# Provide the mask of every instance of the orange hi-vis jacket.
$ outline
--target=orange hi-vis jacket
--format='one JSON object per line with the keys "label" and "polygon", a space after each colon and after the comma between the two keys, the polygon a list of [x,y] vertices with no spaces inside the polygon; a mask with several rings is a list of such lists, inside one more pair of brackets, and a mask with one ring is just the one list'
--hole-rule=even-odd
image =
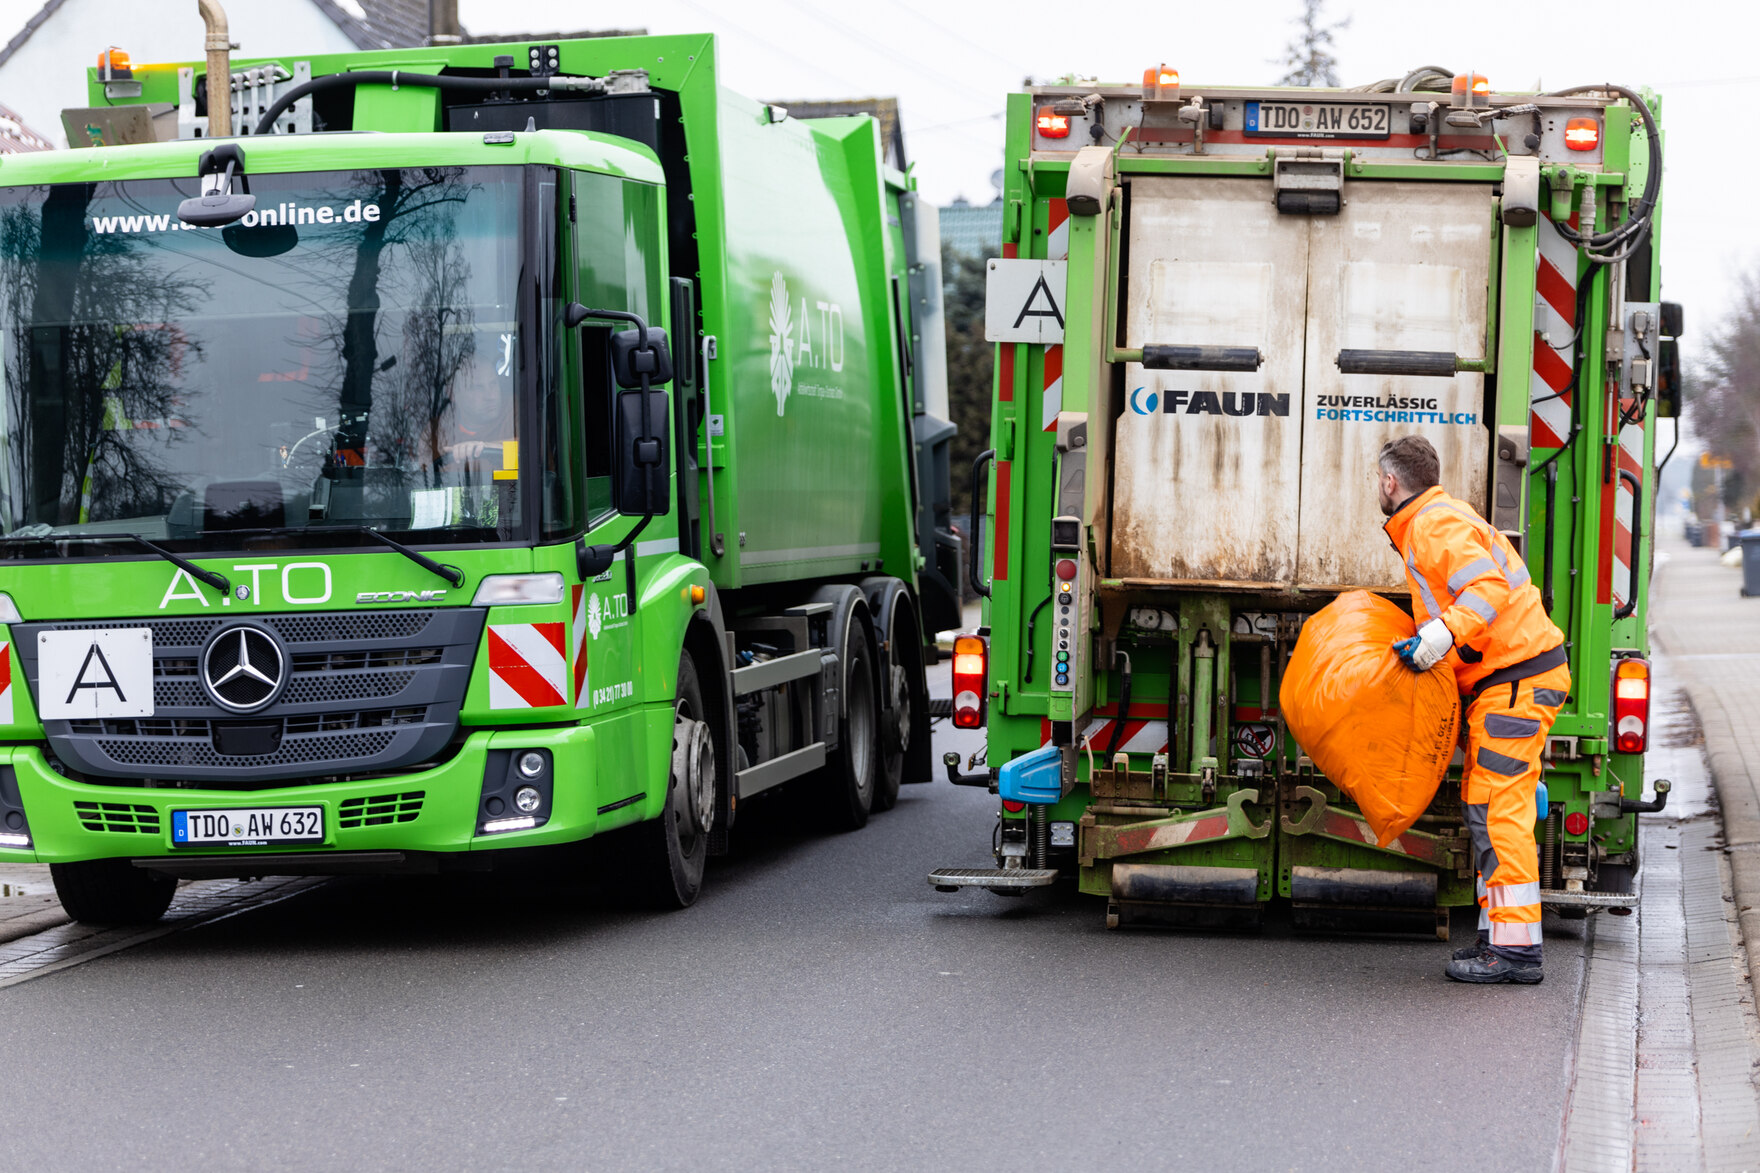
{"label": "orange hi-vis jacket", "polygon": [[1445,659],[1465,695],[1493,674],[1528,662],[1561,647],[1564,637],[1548,616],[1523,560],[1507,540],[1468,505],[1435,486],[1405,501],[1383,527],[1405,567],[1417,625],[1440,617],[1455,639]]}

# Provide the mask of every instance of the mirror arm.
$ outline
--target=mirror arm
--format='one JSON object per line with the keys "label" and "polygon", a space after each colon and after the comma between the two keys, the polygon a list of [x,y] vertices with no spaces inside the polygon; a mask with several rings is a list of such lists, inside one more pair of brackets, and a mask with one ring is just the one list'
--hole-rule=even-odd
{"label": "mirror arm", "polygon": [[583,535],[576,543],[577,575],[583,583],[596,578],[607,570],[619,553],[625,554],[626,572],[626,598],[629,615],[637,612],[636,574],[635,565],[637,539],[653,518],[654,514],[644,514],[630,532],[615,544],[588,545]]}

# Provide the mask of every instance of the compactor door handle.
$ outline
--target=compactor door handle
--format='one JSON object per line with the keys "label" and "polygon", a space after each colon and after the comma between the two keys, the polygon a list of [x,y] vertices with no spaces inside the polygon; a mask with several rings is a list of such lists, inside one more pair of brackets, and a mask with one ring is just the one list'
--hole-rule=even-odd
{"label": "compactor door handle", "polygon": [[1128,351],[1120,352],[1126,362],[1135,357],[1146,369],[1185,370],[1251,373],[1257,371],[1265,360],[1258,347],[1240,347],[1197,345],[1170,345],[1148,344],[1143,347],[1138,358]]}
{"label": "compactor door handle", "polygon": [[984,497],[982,491],[984,485],[983,470],[986,464],[994,460],[995,454],[994,448],[982,452],[975,458],[972,468],[971,511],[968,535],[969,548],[968,552],[969,574],[974,590],[986,598],[992,597],[990,585],[982,579],[980,571],[982,545],[979,524]]}
{"label": "compactor door handle", "polygon": [[1633,495],[1632,534],[1633,547],[1629,561],[1629,579],[1626,600],[1613,614],[1614,619],[1624,619],[1634,614],[1641,584],[1640,576],[1639,533],[1643,516],[1643,488],[1641,479],[1629,470],[1620,468],[1618,475],[1629,487]]}
{"label": "compactor door handle", "polygon": [[1463,359],[1451,352],[1347,349],[1339,352],[1335,362],[1343,374],[1360,374],[1451,378],[1458,372],[1485,372],[1486,364],[1484,359]]}

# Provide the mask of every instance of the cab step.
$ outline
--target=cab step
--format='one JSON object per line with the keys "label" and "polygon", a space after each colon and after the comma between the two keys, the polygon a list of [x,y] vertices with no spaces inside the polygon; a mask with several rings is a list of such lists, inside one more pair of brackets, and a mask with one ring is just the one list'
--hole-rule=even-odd
{"label": "cab step", "polygon": [[1018,868],[946,868],[934,870],[928,874],[928,882],[940,892],[953,892],[965,887],[981,887],[996,892],[1017,893],[1028,889],[1047,886],[1054,882],[1059,874],[1057,869]]}

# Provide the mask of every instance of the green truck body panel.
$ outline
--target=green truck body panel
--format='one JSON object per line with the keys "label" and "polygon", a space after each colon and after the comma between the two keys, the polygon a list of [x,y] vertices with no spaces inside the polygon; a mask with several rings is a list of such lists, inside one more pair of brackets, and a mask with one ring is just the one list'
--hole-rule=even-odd
{"label": "green truck body panel", "polygon": [[[30,633],[150,625],[158,642],[242,622],[274,630],[301,677],[300,643],[286,633],[355,630],[369,612],[418,630],[425,612],[455,612],[482,626],[474,648],[460,650],[454,731],[444,747],[408,767],[301,777],[282,750],[231,757],[229,772],[181,778],[178,762],[104,772],[69,762],[40,717],[43,666],[19,647],[20,625],[0,626],[11,703],[0,711],[0,802],[23,803],[29,846],[0,842],[0,858],[49,862],[288,851],[287,846],[182,847],[172,841],[174,810],[319,806],[325,835],[297,850],[452,854],[570,842],[663,815],[669,801],[681,653],[691,648],[715,730],[721,835],[737,812],[736,771],[819,738],[844,689],[803,694],[803,682],[736,689],[733,671],[790,648],[759,634],[777,616],[842,582],[868,591],[887,663],[915,664],[908,681],[926,734],[922,627],[938,613],[918,569],[930,576],[959,549],[944,520],[946,491],[915,447],[935,373],[913,364],[910,332],[940,325],[913,317],[911,251],[899,215],[914,205],[913,183],[886,165],[873,117],[801,121],[720,88],[711,36],[561,41],[556,72],[589,78],[645,69],[645,84],[613,92],[648,121],[639,136],[570,128],[573,107],[533,105],[542,129],[473,133],[471,118],[515,116],[435,88],[362,84],[308,98],[295,114],[349,132],[238,137],[259,190],[282,191],[272,176],[329,176],[335,185],[380,176],[522,175],[521,233],[494,262],[518,269],[519,320],[493,341],[479,321],[474,346],[504,346],[501,371],[542,403],[503,449],[492,485],[411,492],[402,540],[463,575],[456,586],[373,540],[228,542],[165,517],[102,523],[109,534],[143,530],[200,569],[227,576],[227,592],[128,542],[18,547],[0,582]],[[133,218],[79,230],[90,258],[104,232],[130,237],[119,249],[166,250],[189,230],[168,213],[194,189],[207,138],[103,146],[116,106],[174,104],[185,127],[203,125],[201,63],[137,66],[126,93],[90,74],[89,149],[0,160],[0,190],[36,225],[45,195],[74,185],[84,200],[149,198]],[[578,547],[618,545],[642,520],[613,509],[608,362],[599,332],[562,329],[564,304],[632,312],[669,331],[678,376],[669,389],[672,503],[604,573],[581,578]],[[525,57],[527,46],[474,45],[234,62],[235,72],[278,66],[284,80],[377,69],[492,77],[498,55]],[[548,751],[555,784],[539,826],[487,834],[480,825],[497,752]],[[392,331],[393,299],[368,283],[366,301],[350,292],[335,335],[346,372],[361,365],[347,322],[377,320],[368,403],[424,356]],[[121,755],[160,735],[184,737],[184,772],[212,759],[184,722],[148,716],[86,725]],[[491,540],[426,542],[416,530],[418,510],[456,510],[467,497]],[[563,584],[555,600],[507,605],[472,601],[486,577],[545,575]],[[106,432],[145,427],[121,357],[99,393]],[[370,650],[325,652],[364,697],[374,696],[368,670],[442,652]],[[367,232],[341,228],[333,286],[362,281]],[[736,691],[762,722],[773,738],[754,754],[732,745]],[[348,436],[349,406],[326,388],[307,410],[325,435]],[[155,659],[157,705],[205,685],[167,683],[167,674],[206,672],[207,651],[184,667]],[[331,443],[324,467],[375,463],[367,436]],[[264,234],[291,205],[266,194],[242,227]],[[275,726],[275,747],[306,727],[280,723],[286,695],[256,715]],[[310,248],[344,218],[345,200],[299,236]],[[275,262],[245,250],[238,269],[273,283]],[[95,438],[76,522],[84,527],[101,441]],[[399,272],[415,271],[416,240],[397,238]],[[15,241],[7,263],[22,272],[37,255]],[[4,528],[35,541],[20,504]],[[125,341],[152,327],[119,320],[114,336]],[[264,345],[286,345],[280,319],[265,328]],[[463,221],[438,221],[436,253]],[[68,528],[51,520],[38,536],[52,545]],[[193,368],[179,334],[176,377]],[[470,325],[440,328],[440,351]],[[249,723],[202,719],[200,732]],[[920,525],[937,500],[944,516]]]}
{"label": "green truck body panel", "polygon": [[[1371,908],[1424,931],[1447,923],[1437,910],[1474,903],[1474,867],[1460,808],[1457,764],[1420,823],[1384,850],[1347,797],[1309,765],[1277,714],[1280,673],[1302,618],[1352,584],[1407,598],[1391,553],[1382,579],[1364,584],[1143,575],[1117,569],[1136,555],[1122,531],[1123,480],[1161,475],[1203,541],[1237,523],[1233,496],[1278,467],[1216,454],[1213,479],[1196,481],[1165,457],[1133,470],[1120,446],[1157,411],[1136,395],[1171,387],[1118,352],[1150,342],[1245,344],[1235,337],[1144,337],[1127,310],[1144,296],[1125,279],[1147,256],[1176,270],[1233,226],[1205,221],[1201,202],[1250,188],[1271,209],[1280,158],[1337,168],[1343,210],[1267,217],[1274,232],[1306,219],[1316,257],[1334,230],[1358,241],[1380,239],[1384,224],[1363,211],[1417,181],[1475,211],[1446,231],[1483,241],[1457,305],[1483,315],[1482,350],[1457,350],[1485,373],[1468,443],[1485,472],[1466,491],[1515,539],[1566,640],[1574,682],[1544,772],[1552,814],[1536,827],[1547,903],[1587,909],[1635,901],[1636,817],[1618,802],[1643,796],[1643,755],[1610,752],[1611,675],[1615,658],[1645,655],[1655,469],[1655,396],[1631,391],[1616,349],[1609,360],[1610,282],[1627,306],[1660,297],[1659,227],[1639,258],[1600,275],[1587,298],[1574,410],[1580,431],[1564,451],[1536,415],[1548,344],[1569,350],[1546,306],[1559,296],[1551,260],[1567,255],[1571,286],[1591,280],[1591,264],[1569,245],[1541,247],[1540,236],[1594,199],[1600,229],[1642,193],[1649,153],[1639,115],[1626,100],[1574,99],[1602,130],[1600,152],[1561,160],[1562,139],[1541,147],[1538,226],[1502,221],[1505,162],[1489,150],[1424,158],[1424,135],[1399,133],[1413,95],[1399,94],[1389,140],[1255,139],[1243,119],[1289,92],[1198,87],[1202,139],[1170,100],[1155,115],[1132,87],[1046,87],[1009,98],[1003,259],[1067,260],[1062,346],[1000,342],[983,565],[990,582],[987,759],[992,769],[1045,745],[1066,745],[1064,797],[1051,805],[1000,810],[997,858],[1003,886],[1010,865],[1075,872],[1081,891],[1109,898],[1111,923],[1253,919],[1266,899],[1285,896],[1315,924],[1337,924]],[[1078,636],[1092,645],[1067,688],[1054,687],[1053,561],[1076,559],[1083,587]],[[1069,513],[1057,419],[1086,425],[1080,553],[1052,550],[1052,517]],[[1326,296],[1356,275],[1315,268],[1293,327],[1313,351]],[[1315,486],[1334,502],[1373,496],[1367,475],[1378,439]],[[1065,202],[1073,170],[1096,171],[1089,140],[1110,151],[1097,214],[1073,214]],[[1152,199],[1189,199],[1186,226],[1135,239],[1136,208]],[[1291,416],[1324,442],[1313,381],[1330,376],[1311,360],[1293,384]],[[1061,101],[1073,127],[1063,143],[1035,132],[1035,113]],[[1290,258],[1246,244],[1241,258],[1267,273]],[[1636,503],[1617,476],[1623,466],[1643,488]],[[1500,464],[1499,437],[1515,441],[1518,460]],[[1566,832],[1566,815],[1589,815],[1586,833]],[[1051,828],[1049,851],[1037,846],[1039,811]],[[1636,422],[1619,433],[1612,412],[1635,409]],[[1377,428],[1399,435],[1399,416],[1386,409]],[[1200,300],[1230,293],[1216,283],[1198,288]],[[1262,341],[1268,371],[1281,336]],[[1129,657],[1129,712],[1119,711]],[[1236,545],[1259,557],[1251,532]]]}

